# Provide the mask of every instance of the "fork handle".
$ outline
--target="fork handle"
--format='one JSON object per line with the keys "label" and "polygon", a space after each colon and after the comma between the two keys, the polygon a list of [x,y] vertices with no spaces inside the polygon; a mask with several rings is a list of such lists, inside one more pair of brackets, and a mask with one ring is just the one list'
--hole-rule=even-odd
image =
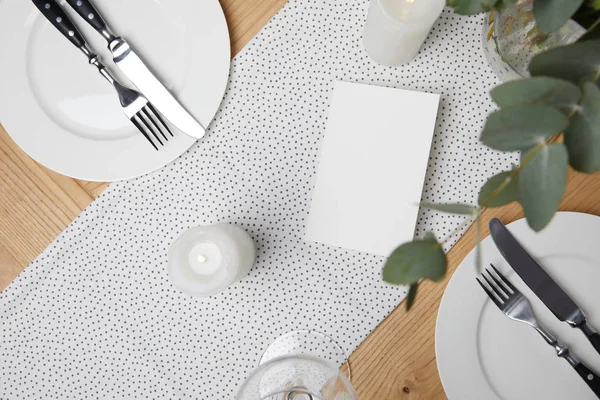
{"label": "fork handle", "polygon": [[600,377],[594,372],[572,355],[568,347],[564,346],[551,334],[535,322],[531,324],[544,338],[549,344],[555,348],[558,357],[564,358],[577,372],[586,383],[591,390],[595,393],[598,398],[600,398]]}
{"label": "fork handle", "polygon": [[72,44],[79,48],[86,46],[85,40],[72,21],[67,15],[60,5],[53,0],[32,0],[33,3],[53,26],[57,28]]}
{"label": "fork handle", "polygon": [[87,22],[109,42],[117,38],[112,33],[107,24],[102,16],[90,0],[67,0],[67,3]]}
{"label": "fork handle", "polygon": [[593,392],[600,398],[600,377],[590,369],[582,363],[580,362],[574,366],[574,368],[586,383]]}

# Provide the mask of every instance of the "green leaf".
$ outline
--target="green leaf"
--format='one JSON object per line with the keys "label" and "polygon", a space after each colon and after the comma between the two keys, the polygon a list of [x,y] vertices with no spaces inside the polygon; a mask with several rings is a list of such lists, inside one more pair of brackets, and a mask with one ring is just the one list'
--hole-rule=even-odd
{"label": "green leaf", "polygon": [[536,22],[542,33],[550,34],[559,28],[572,17],[579,8],[583,2],[583,0],[534,0],[534,15]]}
{"label": "green leaf", "polygon": [[473,206],[466,204],[442,204],[428,203],[424,202],[419,204],[420,206],[439,211],[447,213],[469,215],[478,209]]}
{"label": "green leaf", "polygon": [[550,106],[534,104],[508,107],[495,112],[489,116],[481,136],[481,141],[487,146],[497,150],[508,151],[513,151],[529,149],[566,129],[568,125],[568,119],[558,110]]}
{"label": "green leaf", "polygon": [[447,267],[447,263],[446,256],[441,246],[436,240],[428,239],[416,240],[403,244],[394,250],[384,265],[382,277],[384,281],[394,284],[407,285],[411,285],[416,283],[423,279],[430,279],[434,281],[439,281],[443,279],[445,275]]}
{"label": "green leaf", "polygon": [[534,56],[529,66],[530,73],[534,76],[547,76],[559,78],[567,80],[577,84],[583,81],[594,79],[596,74],[600,69],[600,40],[589,40],[587,41],[579,42],[566,46],[554,48]]}
{"label": "green leaf", "polygon": [[502,4],[498,4],[494,7],[499,10],[504,9],[505,9],[517,20],[521,18],[521,16],[517,6],[517,2],[520,0],[503,0]]}
{"label": "green leaf", "polygon": [[437,241],[437,239],[434,233],[430,231],[429,231],[425,233],[424,238],[426,240],[430,240]]}
{"label": "green leaf", "polygon": [[491,11],[494,7],[498,0],[447,0],[447,5],[454,8],[454,10],[457,14],[468,15],[476,14],[484,12]]}
{"label": "green leaf", "polygon": [[508,107],[530,103],[534,103],[543,104],[556,107],[567,113],[571,112],[573,106],[577,104],[581,96],[581,92],[578,87],[570,82],[565,80],[547,77],[533,77],[531,78],[512,81],[500,85],[491,90],[491,95],[493,100],[501,107]]}
{"label": "green leaf", "polygon": [[569,161],[571,166],[577,170],[587,173],[592,173],[600,170],[600,89],[591,82],[584,83],[582,102],[580,106],[572,117],[569,128],[565,132],[565,141],[569,154]]}
{"label": "green leaf", "polygon": [[[518,200],[519,189],[518,186],[518,178],[511,179],[512,171],[507,171],[496,175],[490,178],[482,187],[479,194],[478,203],[481,207],[499,207]],[[496,194],[496,190],[508,180],[508,184]],[[495,198],[491,199],[492,194],[495,194]]]}
{"label": "green leaf", "polygon": [[[523,208],[530,227],[536,231],[542,230],[550,221],[558,208],[566,187],[568,167],[568,153],[566,148],[561,142],[544,146],[536,152],[527,164],[522,167],[519,176],[519,201]],[[531,157],[531,152],[521,156],[522,164]]]}
{"label": "green leaf", "polygon": [[418,282],[414,284],[410,285],[409,290],[407,296],[406,306],[406,310],[409,311],[411,308],[414,302],[417,292],[418,286]]}

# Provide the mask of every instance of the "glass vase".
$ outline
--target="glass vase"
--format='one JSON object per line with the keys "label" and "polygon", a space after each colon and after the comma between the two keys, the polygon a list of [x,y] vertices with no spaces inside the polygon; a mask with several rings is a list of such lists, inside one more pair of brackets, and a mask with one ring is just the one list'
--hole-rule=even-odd
{"label": "glass vase", "polygon": [[535,22],[533,14],[533,0],[520,0],[515,3],[515,8],[507,8],[499,12],[495,11],[490,12],[485,15],[482,33],[482,43],[484,53],[493,71],[501,81],[508,81],[529,76],[528,67],[530,61],[535,55],[555,47],[573,43],[586,32],[579,24],[572,20],[567,21],[561,28],[550,34],[541,33]]}

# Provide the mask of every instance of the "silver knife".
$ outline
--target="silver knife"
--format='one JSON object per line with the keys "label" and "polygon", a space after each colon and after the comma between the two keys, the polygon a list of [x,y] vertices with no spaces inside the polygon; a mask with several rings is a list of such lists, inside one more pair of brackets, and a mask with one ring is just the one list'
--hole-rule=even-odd
{"label": "silver knife", "polygon": [[149,69],[131,47],[126,40],[113,34],[103,18],[89,0],[67,0],[68,4],[95,29],[108,41],[108,47],[112,54],[115,63],[127,77],[167,120],[183,133],[195,138],[202,138],[205,133],[205,128],[189,114]]}
{"label": "silver knife", "polygon": [[598,353],[600,353],[600,335],[587,323],[585,314],[564,291],[525,250],[512,235],[501,221],[493,218],[489,223],[490,233],[496,245],[505,259],[527,285],[560,321],[565,321],[574,328],[578,328],[584,333]]}

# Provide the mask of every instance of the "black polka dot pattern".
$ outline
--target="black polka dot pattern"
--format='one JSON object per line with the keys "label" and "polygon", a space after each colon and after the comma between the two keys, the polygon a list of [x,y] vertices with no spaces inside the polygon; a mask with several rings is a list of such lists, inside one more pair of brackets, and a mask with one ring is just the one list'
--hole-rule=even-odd
{"label": "black polka dot pattern", "polygon": [[[113,184],[0,295],[0,399],[138,398],[231,399],[242,381],[256,366],[264,349],[277,337],[292,330],[314,329],[334,337],[350,354],[405,296],[405,288],[388,286],[380,280],[383,257],[303,241],[321,139],[325,131],[332,82],[340,80],[440,93],[441,102],[422,200],[433,202],[474,202],[481,184],[490,176],[509,167],[514,156],[494,152],[479,144],[478,137],[485,116],[493,107],[487,91],[497,83],[481,52],[482,17],[461,17],[445,9],[415,61],[396,69],[373,64],[362,47],[361,33],[368,6],[368,0],[291,0],[233,61],[229,88],[207,136],[172,164],[148,176]],[[194,298],[176,290],[167,276],[166,255],[169,245],[184,230],[192,226],[230,221],[246,229],[256,242],[258,258],[251,274],[221,293],[209,298]],[[465,219],[424,210],[419,213],[417,235],[432,230],[441,239]],[[402,182],[403,171],[398,171],[398,185]]]}

